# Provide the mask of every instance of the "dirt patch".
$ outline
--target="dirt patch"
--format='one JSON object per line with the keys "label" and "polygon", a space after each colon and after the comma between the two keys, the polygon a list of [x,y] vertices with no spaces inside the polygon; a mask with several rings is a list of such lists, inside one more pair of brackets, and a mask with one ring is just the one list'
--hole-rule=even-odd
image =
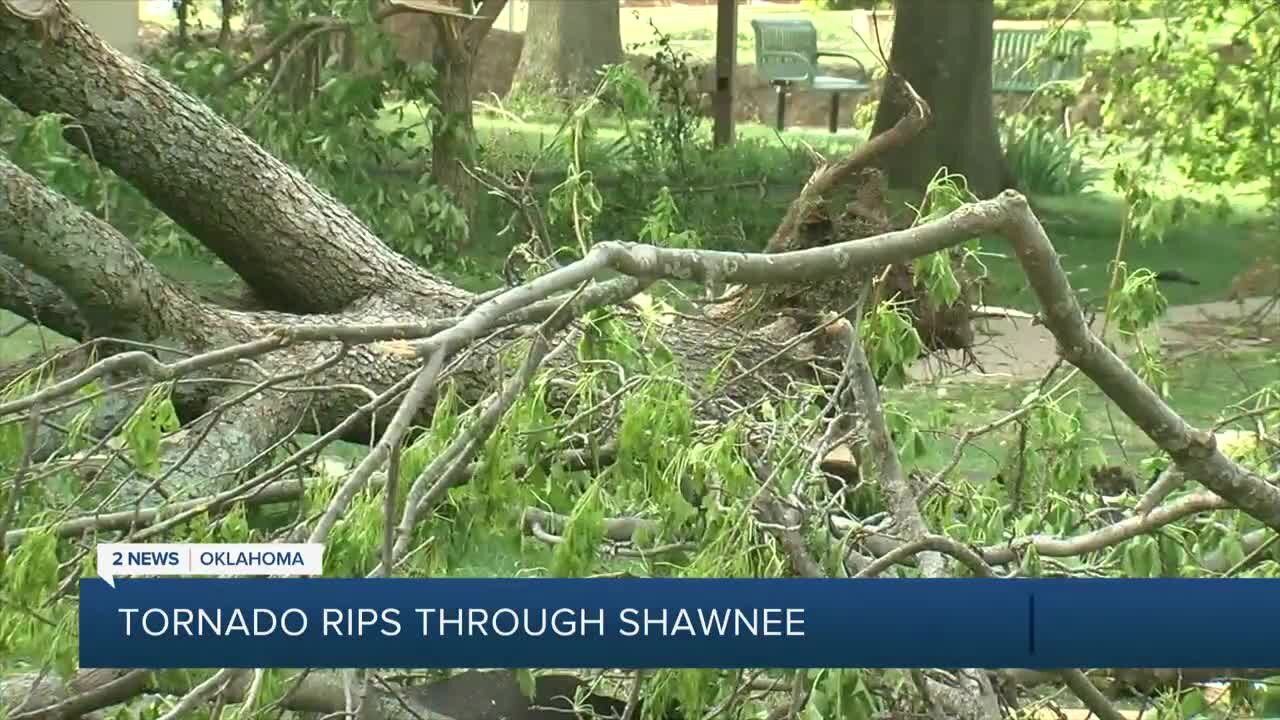
{"label": "dirt patch", "polygon": [[[1043,376],[1058,359],[1056,341],[1044,327],[1024,318],[987,318],[975,319],[976,339],[969,358],[961,351],[943,351],[924,358],[911,369],[911,376],[917,380],[935,380],[943,376],[961,377],[967,380],[987,379],[1005,382],[1012,380],[1031,380]],[[1160,325],[1160,338],[1164,348],[1178,352],[1213,344],[1226,348],[1238,348],[1280,346],[1280,309],[1274,307],[1257,321],[1251,316],[1268,308],[1269,298],[1252,298],[1239,305],[1230,301],[1171,307]],[[1094,332],[1101,331],[1101,319],[1097,318],[1092,325]]]}

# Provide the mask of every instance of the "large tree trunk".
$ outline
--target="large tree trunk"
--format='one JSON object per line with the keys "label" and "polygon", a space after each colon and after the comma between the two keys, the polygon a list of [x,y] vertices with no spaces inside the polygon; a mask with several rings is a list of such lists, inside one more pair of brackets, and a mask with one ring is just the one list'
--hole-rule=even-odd
{"label": "large tree trunk", "polygon": [[236,0],[221,0],[220,5],[220,25],[217,45],[223,52],[227,52],[231,51],[232,31],[231,22],[236,10]]}
{"label": "large tree trunk", "polygon": [[435,46],[433,65],[436,75],[434,86],[439,117],[432,130],[432,180],[447,191],[455,202],[471,219],[476,205],[476,191],[474,181],[466,170],[473,160],[473,150],[476,144],[472,98],[472,76],[474,68],[474,55],[472,50],[446,40],[448,20],[437,23],[438,41]]}
{"label": "large tree trunk", "polygon": [[598,72],[603,66],[623,62],[623,51],[620,33],[620,9],[618,0],[542,0],[530,4],[524,46],[512,85],[522,91],[571,95],[591,90],[598,81]]}
{"label": "large tree trunk", "polygon": [[[507,0],[483,0],[474,11],[475,17],[465,21],[455,16],[440,14],[432,16],[435,35],[432,64],[436,74],[435,87],[439,115],[432,127],[432,180],[447,191],[471,221],[477,201],[474,181],[467,170],[476,144],[472,103],[472,76],[479,48],[497,16],[507,4]],[[472,0],[465,0],[462,7],[471,8]]]}
{"label": "large tree trunk", "polygon": [[[990,197],[1013,185],[1001,148],[992,102],[992,69],[994,8],[992,0],[964,0],[960,2],[938,2],[934,0],[897,0],[890,63],[892,70],[906,80],[933,110],[933,122],[915,141],[886,154],[882,166],[887,170],[891,186],[923,190],[941,168],[964,175],[971,190],[981,197]],[[873,136],[892,127],[912,103],[899,84],[891,80],[887,84],[874,121]]]}
{"label": "large tree trunk", "polygon": [[75,119],[75,129],[66,132],[68,140],[139,189],[159,209],[202,241],[250,285],[259,298],[280,309],[301,312],[330,311],[399,282],[419,292],[429,287],[459,299],[465,295],[433,278],[430,274],[386,248],[351,211],[306,181],[300,173],[279,161],[198,100],[176,90],[153,71],[116,53],[80,20],[60,7],[59,32],[37,43],[28,24],[7,13],[0,13],[0,93],[29,114],[61,113]]}

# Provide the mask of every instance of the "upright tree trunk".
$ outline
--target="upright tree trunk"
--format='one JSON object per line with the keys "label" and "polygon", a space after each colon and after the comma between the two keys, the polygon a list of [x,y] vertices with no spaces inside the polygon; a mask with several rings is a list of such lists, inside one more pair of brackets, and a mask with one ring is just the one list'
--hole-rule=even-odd
{"label": "upright tree trunk", "polygon": [[447,30],[442,22],[437,25],[438,41],[435,45],[433,64],[436,74],[435,89],[440,117],[432,132],[432,180],[447,191],[459,207],[471,218],[475,207],[475,189],[473,180],[464,167],[471,162],[476,141],[472,105],[472,78],[475,51],[446,39]]}
{"label": "upright tree trunk", "polygon": [[221,0],[221,19],[219,34],[217,42],[219,48],[225,52],[230,50],[231,39],[232,37],[231,20],[235,12],[235,8],[236,0]]}
{"label": "upright tree trunk", "polygon": [[189,20],[190,0],[174,0],[173,5],[177,18],[177,23],[178,43],[180,47],[186,47],[189,41]]}
{"label": "upright tree trunk", "polygon": [[[992,102],[993,0],[897,0],[890,63],[893,71],[902,76],[929,105],[933,112],[932,122],[914,141],[887,154],[882,162],[892,186],[923,190],[940,168],[964,175],[971,190],[981,197],[990,197],[1014,185],[1001,148]],[[888,130],[902,117],[910,100],[896,82],[887,83],[874,121],[873,136]]]}
{"label": "upright tree trunk", "polygon": [[471,221],[475,205],[474,182],[464,166],[470,163],[476,143],[472,107],[472,74],[479,49],[495,18],[507,4],[507,0],[483,0],[474,7],[471,0],[464,0],[463,9],[474,13],[474,17],[466,21],[445,14],[433,15],[436,38],[433,47],[433,66],[436,73],[435,87],[440,117],[433,127],[432,146],[432,179],[446,190]]}
{"label": "upright tree trunk", "polygon": [[597,83],[597,72],[602,66],[623,62],[623,53],[620,32],[620,10],[618,0],[540,0],[530,3],[524,46],[512,86],[535,92],[570,93],[588,91]]}

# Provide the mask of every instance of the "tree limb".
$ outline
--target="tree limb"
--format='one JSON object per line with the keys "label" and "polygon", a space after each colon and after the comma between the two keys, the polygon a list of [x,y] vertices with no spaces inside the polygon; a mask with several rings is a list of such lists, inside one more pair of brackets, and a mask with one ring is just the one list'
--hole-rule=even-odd
{"label": "tree limb", "polygon": [[[339,310],[355,300],[398,284],[422,298],[433,298],[446,306],[462,304],[468,294],[448,285],[387,248],[352,212],[309,184],[299,173],[275,158],[203,104],[174,87],[149,68],[112,50],[60,0],[51,22],[60,29],[55,35],[38,40],[28,23],[12,15],[0,15],[0,93],[29,114],[58,113],[70,117],[77,127],[66,138],[139,189],[154,205],[204,243],[244,279],[259,297],[282,309],[303,312]],[[175,152],[174,138],[187,138],[190,152]]]}
{"label": "tree limb", "polygon": [[95,334],[147,339],[168,335],[173,329],[172,318],[178,315],[190,317],[198,303],[172,283],[141,256],[133,245],[112,227],[48,188],[0,154],[0,250],[56,285],[72,299]]}
{"label": "tree limb", "polygon": [[90,334],[88,324],[73,301],[59,288],[47,279],[35,273],[20,262],[0,252],[0,306],[18,316],[73,340],[86,340]]}

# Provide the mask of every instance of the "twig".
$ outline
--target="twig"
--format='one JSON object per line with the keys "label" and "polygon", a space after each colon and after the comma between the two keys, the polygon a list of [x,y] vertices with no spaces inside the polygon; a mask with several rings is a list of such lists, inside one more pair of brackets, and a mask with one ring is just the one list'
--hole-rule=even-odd
{"label": "twig", "polygon": [[[418,514],[432,506],[456,480],[468,457],[496,427],[502,417],[531,380],[542,362],[552,351],[547,335],[567,326],[572,317],[567,311],[550,316],[536,334],[521,369],[480,413],[476,421],[465,429],[415,480],[406,497],[398,529],[399,537],[396,542],[393,557],[401,557],[408,549]],[[567,300],[561,308],[570,307]],[[567,347],[561,343],[556,349]]]}
{"label": "twig", "polygon": [[228,685],[236,680],[244,671],[236,669],[222,669],[184,695],[170,711],[161,716],[156,720],[179,720],[192,712],[196,706],[220,692]]}
{"label": "twig", "polygon": [[37,441],[41,415],[37,406],[30,414],[25,433],[23,450],[9,490],[6,506],[0,516],[0,577],[3,577],[7,556],[5,538],[16,514]]}
{"label": "twig", "polygon": [[397,506],[396,496],[399,483],[400,467],[401,443],[397,441],[391,448],[388,461],[387,474],[384,492],[384,532],[382,552],[382,566],[385,576],[389,577],[394,566],[393,559],[393,550],[395,538],[395,517]]}
{"label": "twig", "polygon": [[640,697],[643,681],[643,671],[637,670],[634,672],[626,704],[620,720],[632,720],[639,706]]}
{"label": "twig", "polygon": [[9,715],[9,720],[48,720],[79,717],[100,708],[118,704],[143,693],[147,689],[150,673],[146,670],[132,670],[103,684],[88,688],[53,704]]}
{"label": "twig", "polygon": [[[849,371],[856,404],[867,427],[868,445],[874,454],[880,471],[879,482],[887,497],[891,511],[903,534],[909,540],[921,539],[928,535],[928,530],[913,490],[901,466],[897,449],[888,430],[881,404],[879,391],[864,351],[859,333],[855,331],[848,334],[850,367]],[[944,571],[940,556],[932,552],[920,558],[920,568],[925,577],[941,577]],[[861,307],[854,321],[861,321]],[[869,290],[869,285],[863,291],[864,302]]]}
{"label": "twig", "polygon": [[444,350],[438,350],[431,355],[425,366],[416,377],[379,441],[338,490],[310,535],[308,541],[314,543],[324,542],[332,528],[358,492],[363,488],[374,471],[386,460],[392,446],[398,444],[408,429],[412,421],[433,390],[444,359]]}
{"label": "twig", "polygon": [[194,372],[261,354],[280,347],[282,338],[274,336],[270,336],[219,349],[171,363],[162,363],[146,352],[134,351],[118,354],[97,362],[73,376],[27,396],[0,405],[0,416],[12,414],[71,394],[98,379],[114,373],[126,371],[140,372],[158,380],[170,380]]}

